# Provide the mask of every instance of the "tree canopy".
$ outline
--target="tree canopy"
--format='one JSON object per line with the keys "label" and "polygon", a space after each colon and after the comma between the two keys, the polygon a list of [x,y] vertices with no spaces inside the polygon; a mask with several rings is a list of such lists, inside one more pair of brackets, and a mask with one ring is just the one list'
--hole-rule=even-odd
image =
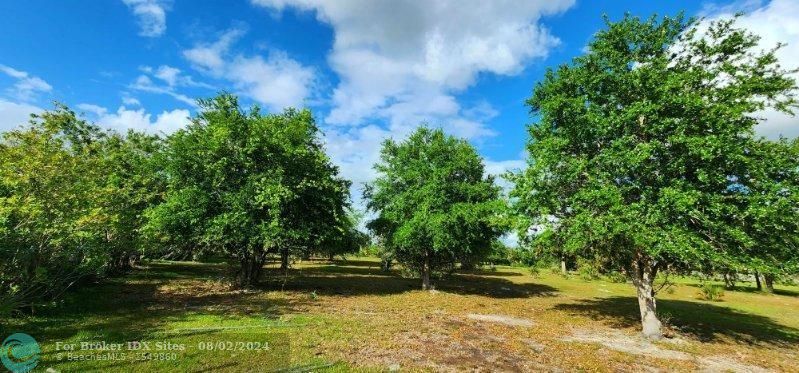
{"label": "tree canopy", "polygon": [[24,307],[33,310],[35,305],[49,301],[75,283],[91,276],[100,276],[126,270],[146,246],[140,230],[143,224],[142,212],[159,197],[161,189],[157,174],[151,169],[153,155],[160,151],[161,143],[157,137],[131,132],[124,136],[101,129],[84,121],[65,106],[58,104],[54,110],[35,115],[28,125],[2,134],[0,145],[0,258],[0,313]]}
{"label": "tree canopy", "polygon": [[[754,113],[767,107],[790,112],[796,105],[795,83],[790,74],[778,65],[773,49],[759,51],[758,37],[734,26],[734,19],[711,22],[678,18],[646,19],[628,16],[596,34],[585,55],[575,58],[572,63],[547,72],[527,103],[540,120],[529,128],[529,168],[514,177],[516,187],[512,194],[518,210],[530,224],[554,217],[556,221],[542,238],[570,253],[603,260],[609,266],[625,270],[637,288],[644,335],[657,339],[662,334],[656,313],[654,279],[659,271],[705,269],[715,264],[763,256],[757,253],[753,239],[768,226],[747,226],[743,220],[748,205],[754,220],[766,200],[778,199],[779,207],[766,213],[791,211],[790,218],[796,220],[795,197],[778,197],[778,193],[793,193],[794,189],[785,189],[779,184],[756,185],[753,175],[767,171],[754,164],[770,163],[778,153],[763,148],[771,147],[755,137],[753,129],[758,120]],[[781,170],[796,169],[796,158],[782,157]],[[751,195],[749,187],[758,190],[758,196]],[[796,235],[785,228],[784,235]]]}
{"label": "tree canopy", "polygon": [[200,101],[201,111],[187,128],[179,131],[169,138],[164,168],[168,181],[168,188],[164,202],[148,211],[150,229],[162,242],[177,246],[190,245],[195,249],[219,253],[239,262],[239,285],[249,286],[258,282],[267,254],[280,253],[286,266],[290,255],[312,250],[321,251],[320,246],[336,235],[351,233],[347,216],[349,182],[341,179],[325,153],[318,138],[319,131],[309,110],[288,109],[280,114],[262,114],[257,107],[247,111],[241,109],[235,96],[224,94],[212,99]]}
{"label": "tree canopy", "polygon": [[502,233],[496,223],[503,204],[499,197],[499,189],[494,184],[493,177],[485,175],[482,159],[468,142],[445,134],[442,130],[420,127],[406,140],[399,143],[389,139],[383,143],[380,160],[375,166],[379,176],[365,189],[365,197],[368,201],[368,208],[378,214],[367,226],[381,238],[382,243],[400,263],[422,276],[423,289],[430,289],[430,276],[453,269],[456,263],[466,260],[478,260],[488,254],[492,243]]}

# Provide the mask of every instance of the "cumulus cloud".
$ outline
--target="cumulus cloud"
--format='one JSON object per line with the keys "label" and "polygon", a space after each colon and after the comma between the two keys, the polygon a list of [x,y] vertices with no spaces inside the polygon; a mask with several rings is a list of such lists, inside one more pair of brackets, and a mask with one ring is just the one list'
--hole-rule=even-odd
{"label": "cumulus cloud", "polygon": [[436,92],[443,95],[462,90],[474,84],[479,73],[510,75],[520,72],[531,59],[545,56],[559,41],[538,23],[540,16],[562,12],[573,4],[572,0],[550,1],[444,1],[430,2],[408,1],[378,2],[362,0],[338,1],[334,2],[318,0],[251,0],[254,4],[277,10],[292,7],[301,10],[315,11],[318,19],[333,26],[336,40],[328,60],[341,79],[333,94],[334,107],[327,119],[331,123],[353,124],[414,98],[420,92]]}
{"label": "cumulus cloud", "polygon": [[8,89],[8,92],[17,99],[23,101],[28,101],[34,98],[35,94],[38,92],[49,92],[52,90],[52,86],[42,79],[31,75],[24,71],[17,70],[8,66],[0,64],[0,72],[16,80],[16,81],[13,87]]}
{"label": "cumulus cloud", "polygon": [[146,37],[157,37],[163,35],[166,30],[166,12],[169,5],[166,1],[158,0],[123,0],[123,2],[133,13],[140,28],[139,35]]}
{"label": "cumulus cloud", "polygon": [[257,55],[251,56],[230,53],[230,46],[244,34],[244,30],[240,28],[234,28],[223,33],[217,41],[210,43],[200,44],[183,52],[184,57],[197,69],[213,77],[230,81],[238,91],[273,110],[278,111],[288,106],[297,107],[302,106],[311,93],[311,88],[314,84],[315,78],[314,70],[292,59],[283,51],[273,50],[265,57]]}
{"label": "cumulus cloud", "polygon": [[17,128],[28,123],[31,114],[36,114],[40,113],[44,110],[36,106],[24,103],[16,103],[1,99],[0,100],[0,132]]}
{"label": "cumulus cloud", "polygon": [[[338,1],[308,0],[250,0],[253,4],[278,12],[288,8],[314,12],[318,20],[331,26],[334,32],[334,45],[328,56],[329,65],[340,79],[331,96],[332,111],[325,117],[327,148],[345,176],[355,181],[355,185],[372,180],[375,176],[372,166],[378,158],[381,141],[389,136],[400,140],[421,123],[442,128],[454,135],[477,141],[497,134],[486,123],[498,114],[488,102],[482,102],[472,106],[459,102],[457,95],[475,84],[482,73],[509,76],[520,73],[531,61],[544,58],[559,41],[540,24],[541,17],[565,11],[573,4],[574,0],[534,1],[469,1],[447,0],[434,2],[346,0]],[[489,166],[495,168],[511,165],[500,162]]]}
{"label": "cumulus cloud", "polygon": [[85,113],[89,113],[93,115],[98,125],[124,133],[131,129],[156,134],[170,134],[188,125],[190,114],[188,110],[182,109],[178,109],[170,111],[165,111],[155,116],[146,112],[143,108],[135,109],[129,109],[124,106],[120,106],[116,112],[110,112],[106,109],[97,105],[84,103],[76,106]]}
{"label": "cumulus cloud", "polygon": [[[799,2],[792,0],[773,0],[764,5],[761,1],[754,1],[748,0],[722,6],[708,5],[703,12],[709,20],[730,17],[740,10],[748,13],[739,18],[737,25],[761,36],[760,45],[764,48],[771,48],[780,43],[788,44],[776,52],[781,66],[787,69],[794,69],[799,68]],[[779,138],[780,136],[793,137],[799,136],[799,118],[770,109],[756,114],[763,121],[756,128],[757,133],[771,139]],[[799,80],[799,74],[794,74],[795,78]]]}

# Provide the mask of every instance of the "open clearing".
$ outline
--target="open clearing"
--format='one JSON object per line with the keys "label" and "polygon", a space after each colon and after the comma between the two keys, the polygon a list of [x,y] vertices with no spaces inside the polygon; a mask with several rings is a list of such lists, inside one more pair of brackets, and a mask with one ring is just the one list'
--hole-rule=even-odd
{"label": "open clearing", "polygon": [[[298,263],[287,275],[271,267],[261,290],[232,290],[224,283],[225,265],[169,262],[148,263],[125,277],[82,288],[70,294],[61,302],[30,317],[10,321],[3,332],[24,331],[38,339],[43,351],[39,368],[66,371],[94,369],[105,371],[201,371],[210,369],[262,371],[277,364],[302,370],[503,371],[557,370],[619,371],[673,370],[740,371],[796,370],[799,343],[799,287],[779,287],[777,295],[759,294],[744,285],[739,291],[727,291],[721,303],[697,300],[697,282],[680,280],[673,293],[661,293],[658,310],[668,322],[673,338],[652,344],[638,337],[638,308],[631,285],[584,280],[547,273],[533,276],[525,269],[508,267],[457,275],[437,283],[437,292],[418,291],[419,281],[381,272],[377,260],[363,259],[334,262],[314,261]],[[68,351],[56,350],[56,342],[75,343],[98,340],[121,343],[132,341],[170,342],[189,346],[173,360],[157,360],[146,354],[115,360],[65,361]],[[273,346],[271,351],[198,351],[197,343],[212,341],[268,340]]]}

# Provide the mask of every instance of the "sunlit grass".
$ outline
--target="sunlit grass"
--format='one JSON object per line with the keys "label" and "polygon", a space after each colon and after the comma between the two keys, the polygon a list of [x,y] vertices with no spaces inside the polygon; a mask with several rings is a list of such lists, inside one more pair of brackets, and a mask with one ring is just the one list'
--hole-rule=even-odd
{"label": "sunlit grass", "polygon": [[[592,370],[628,370],[646,367],[693,370],[699,367],[690,361],[642,358],[589,343],[563,341],[576,331],[602,332],[617,329],[630,336],[637,335],[637,307],[630,284],[583,280],[543,271],[534,276],[525,268],[501,267],[457,275],[438,281],[435,292],[421,291],[419,280],[400,277],[398,272],[382,273],[376,260],[361,258],[344,262],[308,261],[298,263],[287,273],[270,264],[261,289],[244,291],[228,287],[225,265],[154,261],[126,276],[79,289],[54,306],[29,317],[11,320],[3,325],[4,334],[17,331],[28,333],[40,342],[43,352],[39,368],[69,371],[92,369],[106,371],[199,371],[204,369],[265,371],[278,366],[309,370],[385,370],[399,366],[404,370],[470,369],[483,366],[514,371],[553,367]],[[779,295],[760,294],[740,283],[740,291],[726,291],[722,302],[701,301],[697,296],[699,281],[681,277],[671,291],[659,294],[659,310],[676,337],[687,342],[667,347],[699,356],[729,356],[741,362],[773,369],[790,369],[799,351],[799,287],[779,287]],[[190,346],[171,361],[93,361],[65,362],[55,343],[78,343],[87,341],[125,342],[134,341],[163,341]],[[271,351],[197,351],[198,343],[218,341],[246,342],[260,339],[273,344]],[[533,327],[519,327],[475,321],[468,314],[489,314],[531,320]]]}

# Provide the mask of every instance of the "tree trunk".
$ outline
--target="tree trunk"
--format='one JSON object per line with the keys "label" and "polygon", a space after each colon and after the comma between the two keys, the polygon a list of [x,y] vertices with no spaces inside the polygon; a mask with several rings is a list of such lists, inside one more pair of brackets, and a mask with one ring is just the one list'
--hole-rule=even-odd
{"label": "tree trunk", "polygon": [[475,263],[472,260],[468,260],[468,259],[461,262],[461,270],[467,271],[474,270],[476,266],[475,267]]}
{"label": "tree trunk", "polygon": [[654,287],[653,287],[657,269],[649,259],[638,259],[633,262],[632,281],[636,288],[642,326],[642,332],[645,337],[649,339],[656,340],[662,338],[661,323],[658,318],[656,312],[656,303]]}
{"label": "tree trunk", "polygon": [[253,256],[248,255],[241,259],[241,268],[239,276],[239,286],[243,288],[251,287],[257,285],[259,282],[262,271],[262,269],[265,259],[262,254],[254,254]]}
{"label": "tree trunk", "polygon": [[760,278],[760,275],[757,270],[756,272],[755,270],[754,275],[756,283],[756,287],[758,291],[760,291],[762,290],[762,286]]}
{"label": "tree trunk", "polygon": [[252,259],[248,256],[244,256],[240,261],[240,266],[241,266],[239,274],[239,287],[244,288],[248,288],[251,284],[251,261]]}
{"label": "tree trunk", "polygon": [[774,276],[770,274],[764,274],[765,288],[766,292],[770,293],[774,293]]}
{"label": "tree trunk", "polygon": [[425,290],[429,290],[431,289],[430,280],[430,272],[429,255],[426,251],[422,270],[422,289]]}
{"label": "tree trunk", "polygon": [[287,270],[289,265],[289,255],[288,248],[284,248],[282,249],[281,250],[281,265],[280,269],[283,270]]}
{"label": "tree trunk", "polygon": [[723,276],[725,284],[725,288],[729,290],[733,290],[735,287],[735,280],[734,275],[733,275],[729,273],[724,273]]}
{"label": "tree trunk", "polygon": [[566,275],[567,273],[567,267],[565,257],[562,257],[560,262],[561,272],[562,274]]}

